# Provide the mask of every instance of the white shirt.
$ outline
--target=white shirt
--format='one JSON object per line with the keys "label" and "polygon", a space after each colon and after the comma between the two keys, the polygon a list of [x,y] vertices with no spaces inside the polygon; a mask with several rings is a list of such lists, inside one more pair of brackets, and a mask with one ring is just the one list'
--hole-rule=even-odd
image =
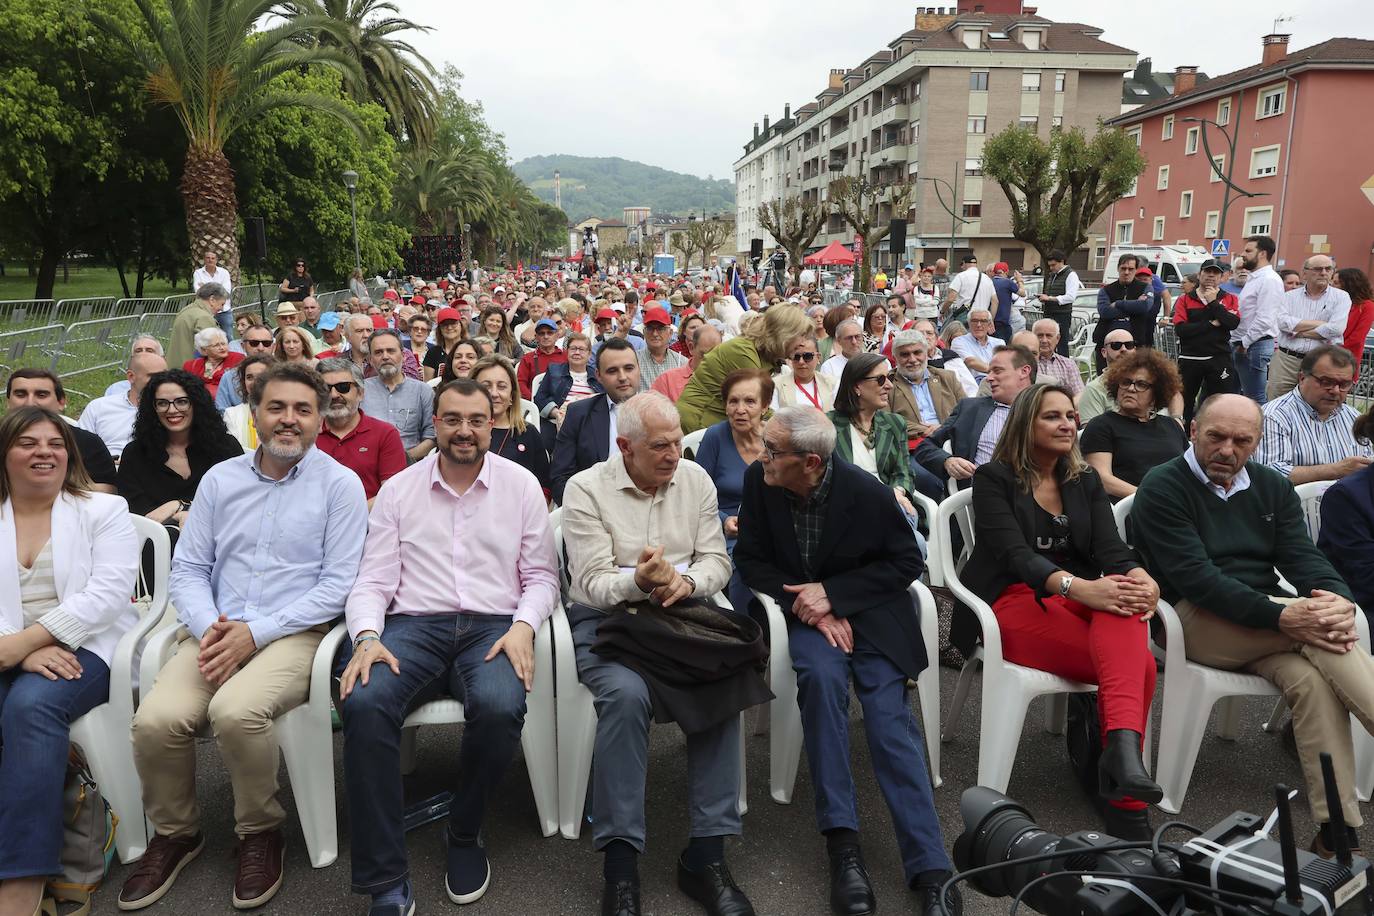
{"label": "white shirt", "polygon": [[[1324,344],[1342,345],[1351,303],[1350,295],[1344,290],[1328,285],[1321,295],[1315,299],[1309,296],[1304,285],[1285,293],[1277,317],[1280,332],[1277,345],[1298,352],[1307,352]],[[1308,320],[1318,320],[1325,322],[1314,330],[1321,336],[1322,340],[1296,336],[1294,332],[1299,322]]]}
{"label": "white shirt", "polygon": [[78,420],[78,426],[99,436],[104,442],[112,456],[117,460],[132,436],[137,407],[125,393],[115,396],[106,395],[95,399],[88,403]]}
{"label": "white shirt", "polygon": [[865,436],[855,426],[851,425],[850,430],[853,464],[875,477],[879,477],[875,451],[867,446]]}
{"label": "white shirt", "polygon": [[618,404],[607,395],[605,395],[608,407],[609,421],[609,448],[608,455],[613,456],[619,456],[619,451],[616,441],[617,440],[618,418]]}
{"label": "white shirt", "polygon": [[983,275],[975,265],[958,274],[950,284],[950,289],[956,292],[955,309],[989,309],[995,292],[991,279]]}
{"label": "white shirt", "polygon": [[[981,345],[971,332],[954,339],[949,347],[962,358],[973,357],[988,365],[997,347],[1003,346],[1005,342],[989,335]],[[969,368],[979,382],[985,377],[986,372],[974,372]]]}
{"label": "white shirt", "polygon": [[[1072,268],[1065,266],[1060,272],[1068,271],[1068,275],[1065,279],[1065,293],[1055,299],[1060,306],[1072,306],[1075,299],[1083,287],[1077,274]],[[1059,273],[1045,275],[1046,282],[1053,277],[1057,277]]]}
{"label": "white shirt", "polygon": [[842,374],[849,359],[841,353],[837,352],[822,363],[819,371],[824,374],[833,376],[838,379]]}
{"label": "white shirt", "polygon": [[1238,343],[1247,349],[1262,337],[1277,338],[1279,333],[1278,315],[1282,311],[1285,294],[1283,281],[1269,264],[1254,271],[1242,289],[1239,299],[1240,324],[1231,332],[1230,339],[1233,344]]}
{"label": "white shirt", "polygon": [[220,284],[229,296],[222,305],[220,311],[229,311],[233,308],[231,304],[232,284],[229,273],[225,268],[217,266],[213,273],[209,272],[201,265],[193,274],[193,292],[199,290],[204,284],[212,282]]}
{"label": "white shirt", "polygon": [[1190,444],[1184,454],[1185,461],[1194,475],[1198,479],[1212,492],[1225,502],[1232,497],[1249,488],[1251,482],[1249,477],[1247,468],[1243,466],[1236,476],[1232,480],[1232,484],[1229,490],[1224,488],[1210,480],[1200,465],[1193,448]]}

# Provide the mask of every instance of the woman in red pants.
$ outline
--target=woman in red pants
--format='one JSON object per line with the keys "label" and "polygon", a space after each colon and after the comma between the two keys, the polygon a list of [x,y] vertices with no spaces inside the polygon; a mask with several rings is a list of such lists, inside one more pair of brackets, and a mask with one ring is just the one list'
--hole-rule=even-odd
{"label": "woman in red pants", "polygon": [[1123,839],[1150,839],[1147,805],[1160,801],[1161,789],[1146,773],[1140,753],[1154,688],[1157,668],[1148,646],[1148,621],[1154,612],[1160,591],[1131,549],[1120,540],[1103,484],[1078,451],[1076,413],[1070,393],[1060,385],[1040,383],[1025,390],[1016,398],[990,461],[979,468],[973,479],[975,547],[964,573],[964,582],[991,606],[999,622],[1004,656],[1008,661],[1097,686],[1104,747],[1098,774],[1107,832]]}

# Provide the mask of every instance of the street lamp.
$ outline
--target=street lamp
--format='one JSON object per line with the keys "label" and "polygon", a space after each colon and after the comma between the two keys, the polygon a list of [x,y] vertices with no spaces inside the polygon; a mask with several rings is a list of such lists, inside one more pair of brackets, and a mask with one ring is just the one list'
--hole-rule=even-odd
{"label": "street lamp", "polygon": [[[954,241],[958,226],[962,223],[966,224],[971,221],[960,216],[954,208],[958,203],[958,183],[960,168],[957,160],[953,184],[943,179],[934,177],[920,177],[919,180],[931,182],[935,187],[937,200],[941,206],[951,217],[951,227],[947,257],[948,269],[952,269]],[[941,190],[941,186],[948,188],[951,195],[951,202],[946,204]]]}
{"label": "street lamp", "polygon": [[471,225],[465,222],[462,226],[462,235],[460,243],[460,258],[463,263],[463,271],[468,270],[470,254],[470,239]]}
{"label": "street lamp", "polygon": [[342,178],[349,195],[352,220],[353,238],[355,250],[355,268],[360,271],[361,267],[360,249],[356,209],[356,201],[358,173],[350,169],[342,172]]}
{"label": "street lamp", "polygon": [[[1262,196],[1268,196],[1267,192],[1249,192],[1236,185],[1232,179],[1234,167],[1237,137],[1235,131],[1228,132],[1224,126],[1211,119],[1191,116],[1183,119],[1185,123],[1197,123],[1201,125],[1200,130],[1202,145],[1209,162],[1209,169],[1219,177],[1225,185],[1222,208],[1220,214],[1216,237],[1226,239],[1226,230],[1227,214],[1232,201],[1230,196],[1233,190],[1239,195],[1252,198]],[[1207,129],[1209,125],[1216,128],[1228,142],[1229,152],[1226,162],[1226,171],[1224,175],[1218,171],[1210,150]]]}

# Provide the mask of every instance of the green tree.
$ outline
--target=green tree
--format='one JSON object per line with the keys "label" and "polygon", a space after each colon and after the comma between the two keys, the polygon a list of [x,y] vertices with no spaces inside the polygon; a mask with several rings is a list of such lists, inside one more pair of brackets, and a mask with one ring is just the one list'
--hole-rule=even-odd
{"label": "green tree", "polygon": [[1043,262],[1054,248],[1071,253],[1087,243],[1090,226],[1112,203],[1126,193],[1145,169],[1146,160],[1133,139],[1120,130],[1100,125],[1090,141],[1080,128],[1053,131],[1048,142],[1029,129],[1014,124],[988,139],[984,148],[982,169],[985,177],[997,182],[1012,206],[1012,236],[1036,248]]}
{"label": "green tree", "polygon": [[436,90],[433,80],[435,69],[411,44],[396,36],[409,31],[427,32],[431,29],[400,17],[398,8],[387,0],[289,0],[283,7],[292,16],[322,17],[333,21],[335,28],[318,32],[314,39],[322,46],[338,48],[357,64],[362,77],[347,76],[344,87],[356,102],[374,101],[386,110],[393,135],[423,146],[431,142],[436,111]]}
{"label": "green tree", "polygon": [[709,267],[709,259],[734,235],[734,224],[725,220],[710,220],[696,221],[690,224],[687,231],[692,240],[692,250],[702,252],[702,268]]}
{"label": "green tree", "polygon": [[273,9],[276,0],[134,0],[139,14],[133,25],[108,15],[96,15],[97,23],[124,40],[146,71],[146,89],[152,102],[171,107],[188,139],[180,185],[191,252],[215,250],[233,277],[238,277],[239,251],[236,237],[238,206],[233,170],[224,149],[236,132],[283,107],[328,114],[354,130],[360,130],[353,108],[337,95],[284,90],[276,77],[322,65],[337,68],[354,80],[363,78],[355,61],[338,48],[302,47],[298,41],[335,28],[333,20],[315,15],[300,15],[259,31],[256,25]]}
{"label": "green tree", "polygon": [[[862,241],[861,259],[858,265],[857,289],[867,291],[870,287],[874,252],[889,233],[892,219],[905,217],[910,209],[915,190],[915,183],[907,178],[876,187],[853,177],[842,177],[830,183],[829,200],[834,209]],[[889,215],[884,215],[883,204],[890,205]]]}
{"label": "green tree", "polygon": [[759,223],[788,255],[790,268],[795,274],[800,272],[806,250],[810,246],[827,221],[827,211],[816,202],[804,201],[799,197],[788,197],[779,201],[769,201],[761,205],[758,210]]}

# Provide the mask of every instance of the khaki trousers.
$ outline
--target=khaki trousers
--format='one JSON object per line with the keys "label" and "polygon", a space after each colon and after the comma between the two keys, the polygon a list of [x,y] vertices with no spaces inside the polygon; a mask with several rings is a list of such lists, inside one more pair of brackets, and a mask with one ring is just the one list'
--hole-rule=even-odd
{"label": "khaki trousers", "polygon": [[159,673],[148,697],[142,702],[133,719],[132,736],[135,760],[142,785],[145,812],[159,836],[188,837],[200,830],[200,815],[195,792],[196,738],[208,726],[218,742],[233,789],[236,833],[241,837],[276,829],[286,817],[276,798],[279,750],[274,734],[274,718],[303,703],[308,697],[311,665],[327,624],[273,641],[255,654],[223,685],[217,688],[205,681],[198,669],[199,642],[182,627],[175,655]]}
{"label": "khaki trousers", "polygon": [[1272,401],[1290,392],[1296,387],[1301,363],[1301,359],[1276,348],[1270,362],[1265,394],[1268,401]]}
{"label": "khaki trousers", "polygon": [[[1296,742],[1313,818],[1320,824],[1329,820],[1319,756],[1324,751],[1331,754],[1346,824],[1358,827],[1363,823],[1355,791],[1355,769],[1350,717],[1351,713],[1369,730],[1374,733],[1374,658],[1358,644],[1344,655],[1299,643],[1280,632],[1250,628],[1230,622],[1183,599],[1175,607],[1185,632],[1188,659],[1224,670],[1241,670],[1263,677],[1278,687],[1291,709]],[[1298,599],[1288,597],[1272,597],[1277,603],[1288,604]]]}

